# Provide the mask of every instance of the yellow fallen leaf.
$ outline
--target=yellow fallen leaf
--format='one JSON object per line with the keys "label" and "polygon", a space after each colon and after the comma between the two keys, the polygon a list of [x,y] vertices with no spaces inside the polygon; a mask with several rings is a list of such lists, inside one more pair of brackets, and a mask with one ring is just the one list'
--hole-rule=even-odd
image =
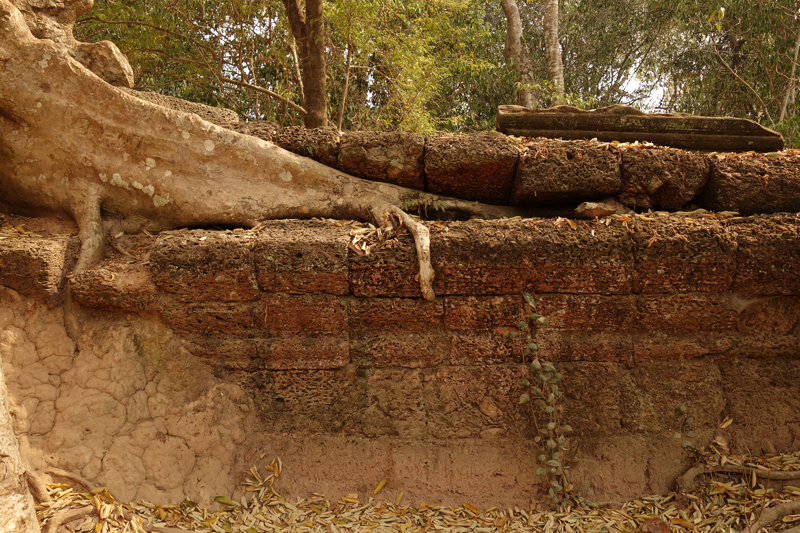
{"label": "yellow fallen leaf", "polygon": [[225,505],[234,506],[238,505],[226,496],[218,496],[214,498],[214,501],[224,504]]}
{"label": "yellow fallen leaf", "polygon": [[479,514],[480,512],[478,508],[468,503],[464,503],[464,508],[475,514]]}
{"label": "yellow fallen leaf", "polygon": [[379,481],[373,492],[373,495],[377,495],[382,489],[385,485],[387,481],[386,479]]}

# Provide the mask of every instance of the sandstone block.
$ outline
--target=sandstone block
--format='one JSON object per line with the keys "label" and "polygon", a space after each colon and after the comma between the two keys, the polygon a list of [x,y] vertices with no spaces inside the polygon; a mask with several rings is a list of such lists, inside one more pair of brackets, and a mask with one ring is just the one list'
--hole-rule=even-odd
{"label": "sandstone block", "polygon": [[632,335],[628,333],[588,332],[577,330],[564,330],[545,328],[537,334],[536,342],[539,348],[539,357],[554,362],[584,361],[601,362],[613,362],[628,361],[632,359],[634,347]]}
{"label": "sandstone block", "polygon": [[422,299],[398,298],[355,298],[349,302],[349,326],[351,335],[366,335],[379,332],[406,333],[429,333],[441,331],[444,326],[443,321],[444,311],[442,301],[438,300],[431,302]]}
{"label": "sandstone block", "polygon": [[[572,229],[563,218],[557,222],[530,219],[518,221],[504,221],[451,223],[446,230],[438,231],[434,226],[431,236],[432,263],[436,272],[434,287],[437,295],[516,295],[523,291],[536,292],[573,292],[610,294],[631,292],[630,282],[633,272],[633,257],[627,230],[616,225],[586,224]],[[350,252],[350,282],[354,295],[361,297],[417,297],[421,294],[414,279],[417,269],[415,249],[409,236],[401,234],[398,246],[391,249],[380,249],[365,257]]]}
{"label": "sandstone block", "polygon": [[710,163],[705,156],[678,149],[652,146],[635,145],[621,148],[621,161],[622,187],[619,200],[630,207],[645,209],[651,208],[672,209],[679,209],[685,204],[693,199],[696,194],[707,182],[710,170]]}
{"label": "sandstone block", "polygon": [[780,216],[757,216],[732,221],[727,224],[729,231],[735,232],[738,245],[736,252],[736,270],[732,284],[732,290],[747,294],[765,295],[798,294],[800,290],[800,271],[797,267],[797,259],[800,255],[800,216],[787,214]]}
{"label": "sandstone block", "polygon": [[455,135],[447,134],[428,137],[425,153],[425,163],[426,187],[428,192],[447,195],[465,199],[497,204],[506,204],[511,187],[514,173],[519,155],[519,147],[515,141],[498,132],[483,132],[469,135]]}
{"label": "sandstone block", "polygon": [[430,334],[384,332],[365,336],[351,339],[351,360],[360,365],[370,367],[395,367],[414,368],[433,367],[447,363],[450,359],[450,348],[447,336],[441,333]]}
{"label": "sandstone block", "polygon": [[183,346],[193,355],[213,367],[252,371],[258,369],[258,354],[254,340],[234,337],[228,338],[208,337],[195,335],[184,337]]}
{"label": "sandstone block", "polygon": [[104,268],[98,268],[81,272],[72,276],[69,282],[73,301],[83,306],[93,308],[110,308],[138,312],[150,312],[159,310],[158,292],[151,278],[150,271],[144,267],[118,269],[114,271]]}
{"label": "sandstone block", "polygon": [[372,180],[393,183],[403,186],[421,190],[425,190],[424,161],[425,136],[404,132],[350,132],[342,134],[337,168],[352,175]]}
{"label": "sandstone block", "polygon": [[348,332],[347,310],[339,298],[326,295],[302,296],[278,295],[268,295],[263,300],[263,307],[258,320],[258,326],[267,336],[301,336],[305,337],[326,336],[346,336]]}
{"label": "sandstone block", "polygon": [[517,205],[532,206],[577,205],[586,201],[595,201],[617,193],[621,190],[622,183],[617,153],[608,145],[587,141],[532,140],[523,145],[510,198],[511,203]]}
{"label": "sandstone block", "polygon": [[276,337],[264,339],[257,339],[255,343],[258,355],[256,363],[259,368],[282,370],[299,370],[338,369],[350,363],[349,344],[346,336],[320,336],[314,337],[292,336],[290,337]]}
{"label": "sandstone block", "polygon": [[759,213],[794,212],[800,211],[800,156],[789,153],[759,154],[737,154],[711,156],[711,172],[707,185],[695,201],[697,205],[710,210],[719,211],[737,211],[744,215]]}
{"label": "sandstone block", "polygon": [[349,293],[347,256],[349,239],[349,228],[322,221],[286,220],[267,222],[257,237],[254,252],[258,284],[262,291],[273,293],[303,294],[310,293],[323,293],[339,295],[345,295]]}
{"label": "sandstone block", "polygon": [[78,244],[76,239],[13,238],[0,241],[0,285],[9,287],[27,296],[39,299],[50,305],[55,305],[60,299],[67,273],[74,263]]}
{"label": "sandstone block", "polygon": [[638,219],[637,230],[632,237],[634,242],[635,274],[632,283],[634,292],[653,293],[726,291],[730,289],[736,266],[736,239],[719,220],[711,218],[681,218],[671,217],[657,217],[650,221]]}
{"label": "sandstone block", "polygon": [[256,304],[240,302],[235,303],[213,302],[204,302],[181,305],[176,305],[164,298],[162,316],[167,325],[177,333],[185,335],[252,337],[256,326]]}
{"label": "sandstone block", "polygon": [[162,234],[153,246],[151,258],[151,273],[153,281],[160,290],[171,295],[181,302],[202,302],[206,301],[237,302],[255,300],[258,296],[253,255],[255,236],[245,232],[192,230]]}
{"label": "sandstone block", "polygon": [[307,129],[302,126],[288,126],[279,130],[274,134],[272,142],[281,147],[296,154],[308,157],[333,168],[337,168],[341,140],[339,132],[332,128],[325,128]]}

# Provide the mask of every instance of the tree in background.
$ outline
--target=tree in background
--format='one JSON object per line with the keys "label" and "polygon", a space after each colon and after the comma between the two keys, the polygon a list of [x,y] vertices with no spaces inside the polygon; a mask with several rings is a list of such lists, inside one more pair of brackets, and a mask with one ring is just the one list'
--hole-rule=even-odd
{"label": "tree in background", "polygon": [[536,79],[534,74],[529,51],[523,35],[522,26],[518,7],[515,0],[501,0],[501,5],[507,20],[507,27],[504,54],[506,60],[518,75],[517,103],[523,107],[532,108],[538,108],[538,100],[536,96]]}
{"label": "tree in background", "polygon": [[325,43],[326,39],[322,0],[305,0],[305,14],[299,0],[283,0],[290,27],[295,40],[299,44],[301,71],[299,92],[301,104],[305,109],[304,124],[307,128],[314,128],[326,126],[328,121],[326,79]]}
{"label": "tree in background", "polygon": [[548,74],[554,88],[556,103],[562,103],[564,99],[564,74],[558,33],[559,27],[559,0],[546,0],[546,4],[543,22]]}
{"label": "tree in background", "polygon": [[696,0],[663,3],[664,8],[670,12],[670,25],[667,41],[671,45],[662,47],[658,55],[649,59],[650,70],[664,91],[657,107],[666,111],[680,111],[706,115],[719,115],[749,118],[780,130],[790,139],[797,137],[800,126],[794,97],[797,85],[797,59],[800,48],[800,0],[733,0],[725,3],[725,7]]}
{"label": "tree in background", "polygon": [[[796,100],[800,35],[799,0],[730,0],[722,17],[718,4],[702,0],[561,0],[558,6],[558,38],[543,23],[546,13],[552,13],[553,0],[484,2],[479,0],[341,0],[323,3],[327,120],[346,130],[468,131],[494,129],[497,105],[516,102],[518,88],[526,99],[531,94],[541,108],[562,102],[586,108],[622,103],[653,110],[752,118],[783,132],[791,142],[800,127]],[[138,0],[100,0],[78,27],[84,41],[113,40],[129,56],[137,77],[137,87],[208,104],[230,107],[248,119],[273,120],[283,125],[302,124],[307,101],[301,45],[292,28],[283,0],[176,0],[168,4]],[[563,63],[563,96],[549,69],[547,42],[559,44]],[[529,51],[523,80],[518,68],[522,63],[505,57],[512,47]],[[520,39],[509,38],[509,19],[504,7],[516,6]]]}

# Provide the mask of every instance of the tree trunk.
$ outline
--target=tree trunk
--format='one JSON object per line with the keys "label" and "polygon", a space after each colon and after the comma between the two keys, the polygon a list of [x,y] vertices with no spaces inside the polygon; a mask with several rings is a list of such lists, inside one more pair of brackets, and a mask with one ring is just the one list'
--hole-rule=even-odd
{"label": "tree trunk", "polygon": [[556,95],[555,104],[562,104],[564,100],[564,85],[563,68],[558,36],[559,16],[559,0],[547,0],[544,17],[544,28],[546,52],[548,69],[548,75],[553,82]]}
{"label": "tree trunk", "polygon": [[800,56],[800,33],[799,31],[795,45],[793,59],[789,77],[788,84],[781,107],[778,121],[781,122],[786,118],[786,114],[790,103],[794,101],[795,94],[797,83],[795,76],[797,63]]}
{"label": "tree trunk", "polygon": [[516,0],[501,0],[501,4],[507,20],[507,32],[504,53],[505,59],[519,75],[519,88],[517,92],[517,104],[527,108],[534,109],[538,107],[538,103],[534,86],[534,78],[532,65],[528,49],[522,34],[522,27]]}
{"label": "tree trunk", "polygon": [[22,464],[17,441],[13,430],[7,395],[7,390],[1,363],[0,366],[0,470],[0,532],[29,533],[36,533],[40,531],[35,513],[34,504],[25,476],[25,469]]}
{"label": "tree trunk", "polygon": [[308,128],[323,127],[327,125],[327,102],[325,48],[325,32],[322,0],[306,0],[305,16],[303,13],[300,0],[283,0],[292,33],[300,50],[300,59],[302,70],[302,88],[304,99],[304,107],[307,113],[304,117],[304,125]]}
{"label": "tree trunk", "polygon": [[[89,268],[102,257],[107,222],[101,216],[101,210],[116,219],[108,223],[126,231],[212,225],[251,227],[263,219],[323,217],[368,220],[391,231],[399,219],[415,238],[420,270],[419,282],[425,298],[433,298],[428,229],[397,207],[410,198],[436,200],[436,196],[389,184],[357,179],[261,140],[220,128],[193,115],[165,108],[131,96],[105,82],[75,62],[66,50],[51,40],[34,38],[19,10],[7,0],[0,0],[0,161],[0,208],[13,208],[21,214],[36,215],[59,213],[72,216],[78,224],[81,249],[75,271]],[[443,199],[448,209],[474,214],[503,216],[510,210],[452,199]]]}

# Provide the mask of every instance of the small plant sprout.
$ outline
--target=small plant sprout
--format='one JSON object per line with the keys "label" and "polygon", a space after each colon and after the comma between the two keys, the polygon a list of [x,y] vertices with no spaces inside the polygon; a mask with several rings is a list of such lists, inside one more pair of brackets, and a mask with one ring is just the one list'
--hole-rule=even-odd
{"label": "small plant sprout", "polygon": [[567,455],[569,448],[566,435],[573,430],[569,425],[563,423],[563,411],[560,407],[560,398],[564,395],[560,388],[563,377],[552,363],[540,360],[537,356],[538,350],[536,335],[539,328],[548,326],[548,321],[536,312],[536,302],[531,294],[523,292],[523,297],[530,311],[526,319],[517,324],[518,332],[508,333],[512,339],[524,334],[523,360],[527,366],[528,378],[522,381],[521,385],[526,391],[519,397],[519,403],[530,405],[535,435],[533,440],[538,444],[537,473],[547,485],[547,497],[558,509],[567,504],[572,495],[572,487],[568,479],[569,468]]}
{"label": "small plant sprout", "polygon": [[[697,432],[692,427],[695,419],[691,416],[687,416],[687,408],[684,406],[680,406],[677,411],[678,417],[680,424],[679,428],[674,432],[673,437],[678,440],[681,440],[681,445],[684,450],[690,453],[698,451],[693,439],[697,436]],[[675,459],[674,461],[677,465],[682,461],[679,459]]]}
{"label": "small plant sprout", "polygon": [[436,196],[430,198],[419,195],[420,196],[407,198],[403,200],[402,205],[403,211],[410,212],[416,211],[417,215],[426,219],[429,218],[428,213],[428,208],[431,208],[435,211],[446,211],[446,204]]}

